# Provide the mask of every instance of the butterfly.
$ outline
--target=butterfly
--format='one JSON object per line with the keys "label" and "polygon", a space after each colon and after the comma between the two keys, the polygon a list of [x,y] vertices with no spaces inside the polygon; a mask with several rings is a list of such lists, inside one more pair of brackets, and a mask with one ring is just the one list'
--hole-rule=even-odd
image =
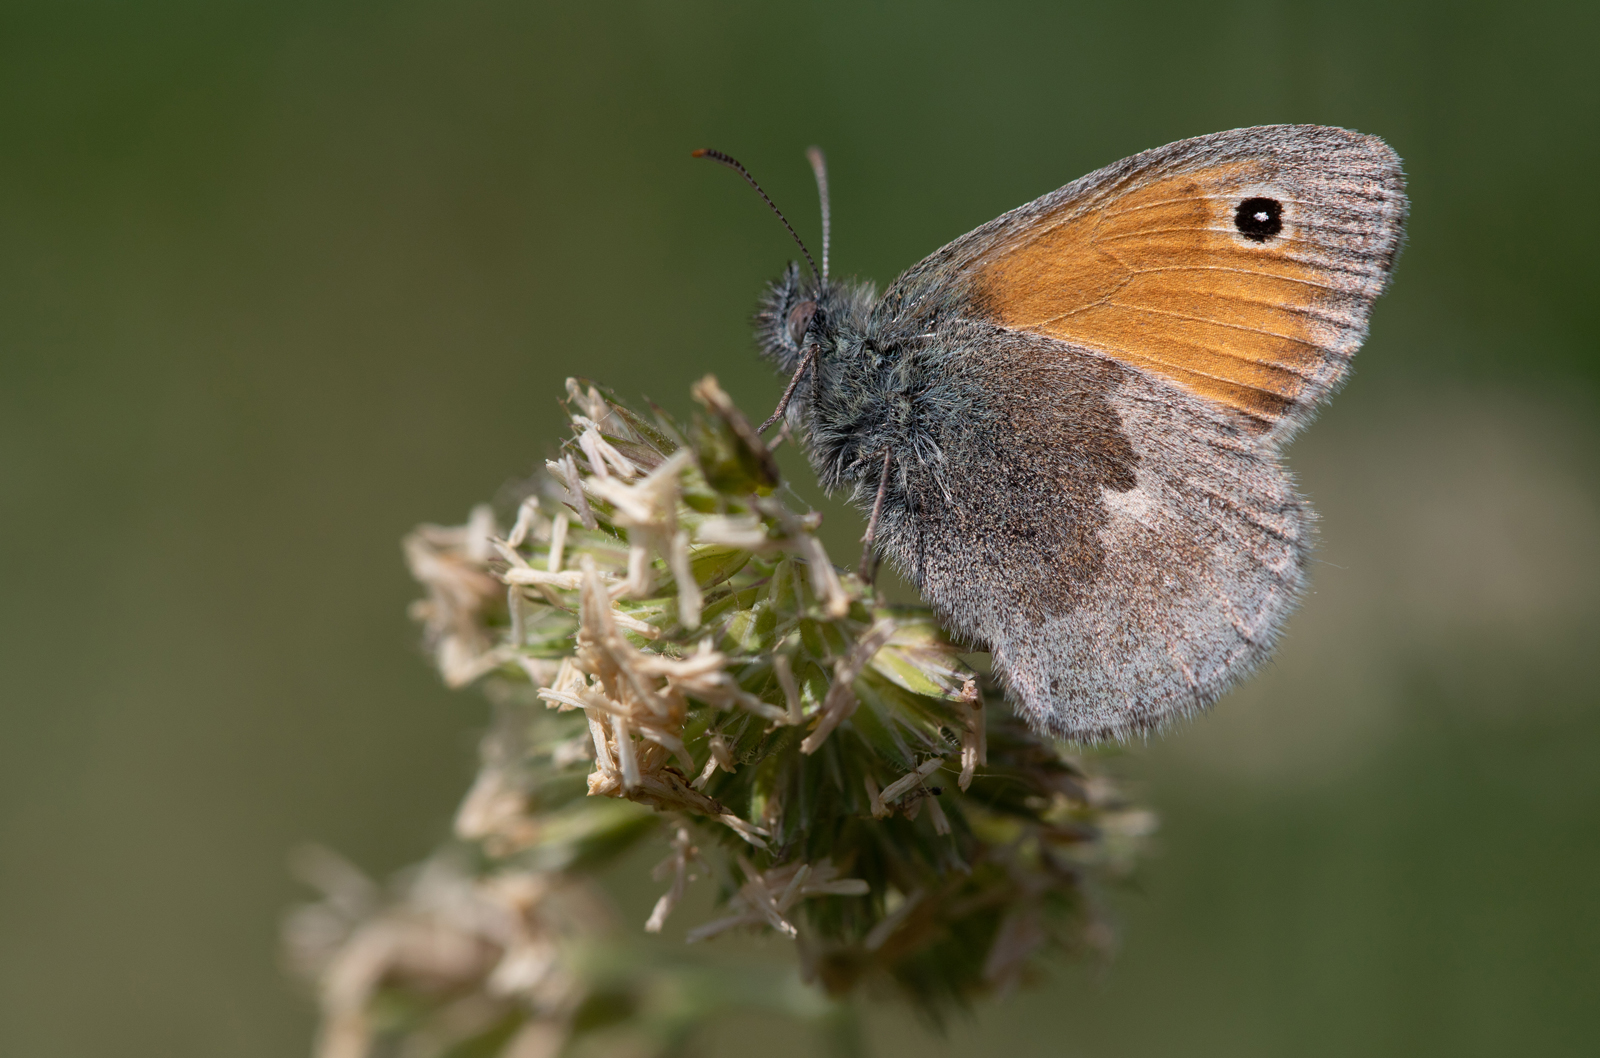
{"label": "butterfly", "polygon": [[1038,731],[1080,742],[1125,738],[1203,709],[1264,660],[1305,589],[1316,517],[1280,460],[1283,446],[1342,384],[1402,244],[1407,205],[1399,157],[1381,139],[1333,127],[1277,124],[1191,138],[1126,158],[999,217],[930,254],[878,295],[869,284],[828,278],[826,176],[819,151],[812,154],[824,205],[824,266],[803,276],[795,263],[765,293],[756,320],[760,349],[791,380],[780,411],[807,442],[809,458],[826,490],[848,490],[869,516],[869,544],[910,580],[956,637],[987,651],[1017,710]]}

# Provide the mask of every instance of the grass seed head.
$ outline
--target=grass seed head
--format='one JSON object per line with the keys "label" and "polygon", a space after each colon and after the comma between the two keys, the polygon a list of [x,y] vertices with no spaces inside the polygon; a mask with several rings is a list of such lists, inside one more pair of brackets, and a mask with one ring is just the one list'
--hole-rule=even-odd
{"label": "grass seed head", "polygon": [[[431,1033],[460,1042],[503,1030],[504,1047],[483,1054],[551,1053],[584,1028],[583,1002],[601,986],[647,988],[663,975],[710,972],[593,955],[628,947],[610,930],[592,879],[622,852],[664,835],[671,850],[656,872],[666,888],[643,929],[662,932],[697,878],[717,886],[722,909],[708,921],[685,924],[687,941],[708,941],[730,930],[770,931],[794,939],[803,975],[836,998],[869,984],[892,984],[931,1018],[1034,976],[1047,952],[1104,949],[1110,941],[1095,892],[1130,871],[1154,818],[1127,804],[1109,779],[986,701],[985,684],[926,610],[885,605],[857,576],[836,569],[815,533],[819,518],[784,505],[775,460],[743,415],[709,375],[692,389],[702,411],[688,424],[643,417],[586,381],[567,382],[572,437],[518,506],[505,534],[487,506],[458,528],[422,526],[405,540],[405,556],[426,597],[412,607],[446,684],[481,683],[496,706],[477,778],[457,814],[455,843],[384,896],[350,869],[321,873],[324,900],[300,912],[289,938],[297,965],[319,985],[325,1012],[323,1058],[365,1056],[380,1033],[374,1012],[399,995],[410,1012],[403,1034]],[[729,983],[728,1002],[751,992]]]}

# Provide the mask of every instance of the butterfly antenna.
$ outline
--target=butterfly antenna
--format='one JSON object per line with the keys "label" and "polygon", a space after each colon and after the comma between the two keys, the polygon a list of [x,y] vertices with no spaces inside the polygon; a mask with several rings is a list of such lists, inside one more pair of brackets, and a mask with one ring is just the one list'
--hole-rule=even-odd
{"label": "butterfly antenna", "polygon": [[807,148],[807,156],[813,170],[818,189],[821,211],[822,237],[822,265],[821,276],[825,281],[828,276],[831,227],[830,201],[829,197],[825,155],[817,145]]}
{"label": "butterfly antenna", "polygon": [[740,173],[744,178],[756,191],[777,216],[794,239],[804,255],[813,276],[819,277],[826,274],[818,271],[816,265],[803,241],[781,211],[744,166],[731,156],[716,150],[703,148],[692,151],[692,157],[703,157],[711,159]]}

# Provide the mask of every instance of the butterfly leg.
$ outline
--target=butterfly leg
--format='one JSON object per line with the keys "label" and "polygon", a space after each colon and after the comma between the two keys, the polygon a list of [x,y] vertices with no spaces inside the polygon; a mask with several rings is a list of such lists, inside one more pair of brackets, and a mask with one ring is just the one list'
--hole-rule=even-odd
{"label": "butterfly leg", "polygon": [[785,420],[782,424],[776,437],[767,445],[769,452],[775,450],[786,441],[792,441],[793,437],[789,429],[789,425]]}
{"label": "butterfly leg", "polygon": [[881,513],[889,478],[891,463],[891,449],[885,447],[882,471],[874,503],[862,541],[864,548],[858,569],[859,575],[863,582],[870,584],[872,580],[873,568],[873,548],[876,529]]}
{"label": "butterfly leg", "polygon": [[774,412],[757,430],[758,434],[763,433],[783,416],[802,377],[817,355],[817,346],[812,344],[797,366]]}

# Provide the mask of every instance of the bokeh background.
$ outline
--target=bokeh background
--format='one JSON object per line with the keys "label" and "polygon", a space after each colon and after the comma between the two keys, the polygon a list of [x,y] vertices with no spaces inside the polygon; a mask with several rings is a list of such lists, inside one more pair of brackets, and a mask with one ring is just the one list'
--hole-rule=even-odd
{"label": "bokeh background", "polygon": [[[868,1017],[878,1055],[1570,1055],[1592,1053],[1600,1019],[1600,492],[1600,195],[1600,7],[1592,3],[1236,2],[1141,4],[609,4],[18,0],[0,9],[0,1052],[38,1058],[305,1055],[313,1009],[277,961],[278,916],[304,895],[285,867],[294,846],[320,840],[381,875],[423,856],[441,837],[470,773],[486,704],[442,689],[417,648],[397,540],[416,521],[453,521],[543,460],[563,433],[556,398],[573,372],[682,410],[690,381],[708,371],[757,412],[781,389],[752,353],[747,322],[758,289],[793,253],[786,235],[734,175],[687,157],[708,144],[743,157],[814,243],[818,224],[803,147],[822,143],[833,165],[836,270],[885,281],[924,254],[988,218],[1128,153],[1206,131],[1281,120],[1340,124],[1387,137],[1406,160],[1414,206],[1409,244],[1348,388],[1292,450],[1292,465],[1326,517],[1315,586],[1274,667],[1201,719],[1120,762],[1165,821],[1155,857],[1115,904],[1123,950],[1112,967],[1074,966],[935,1035],[890,1005]],[[707,1036],[709,1053],[808,1054],[803,1033],[752,1017]],[[858,516],[827,504],[835,550],[848,557]],[[642,921],[651,893],[619,882],[624,918]]]}

